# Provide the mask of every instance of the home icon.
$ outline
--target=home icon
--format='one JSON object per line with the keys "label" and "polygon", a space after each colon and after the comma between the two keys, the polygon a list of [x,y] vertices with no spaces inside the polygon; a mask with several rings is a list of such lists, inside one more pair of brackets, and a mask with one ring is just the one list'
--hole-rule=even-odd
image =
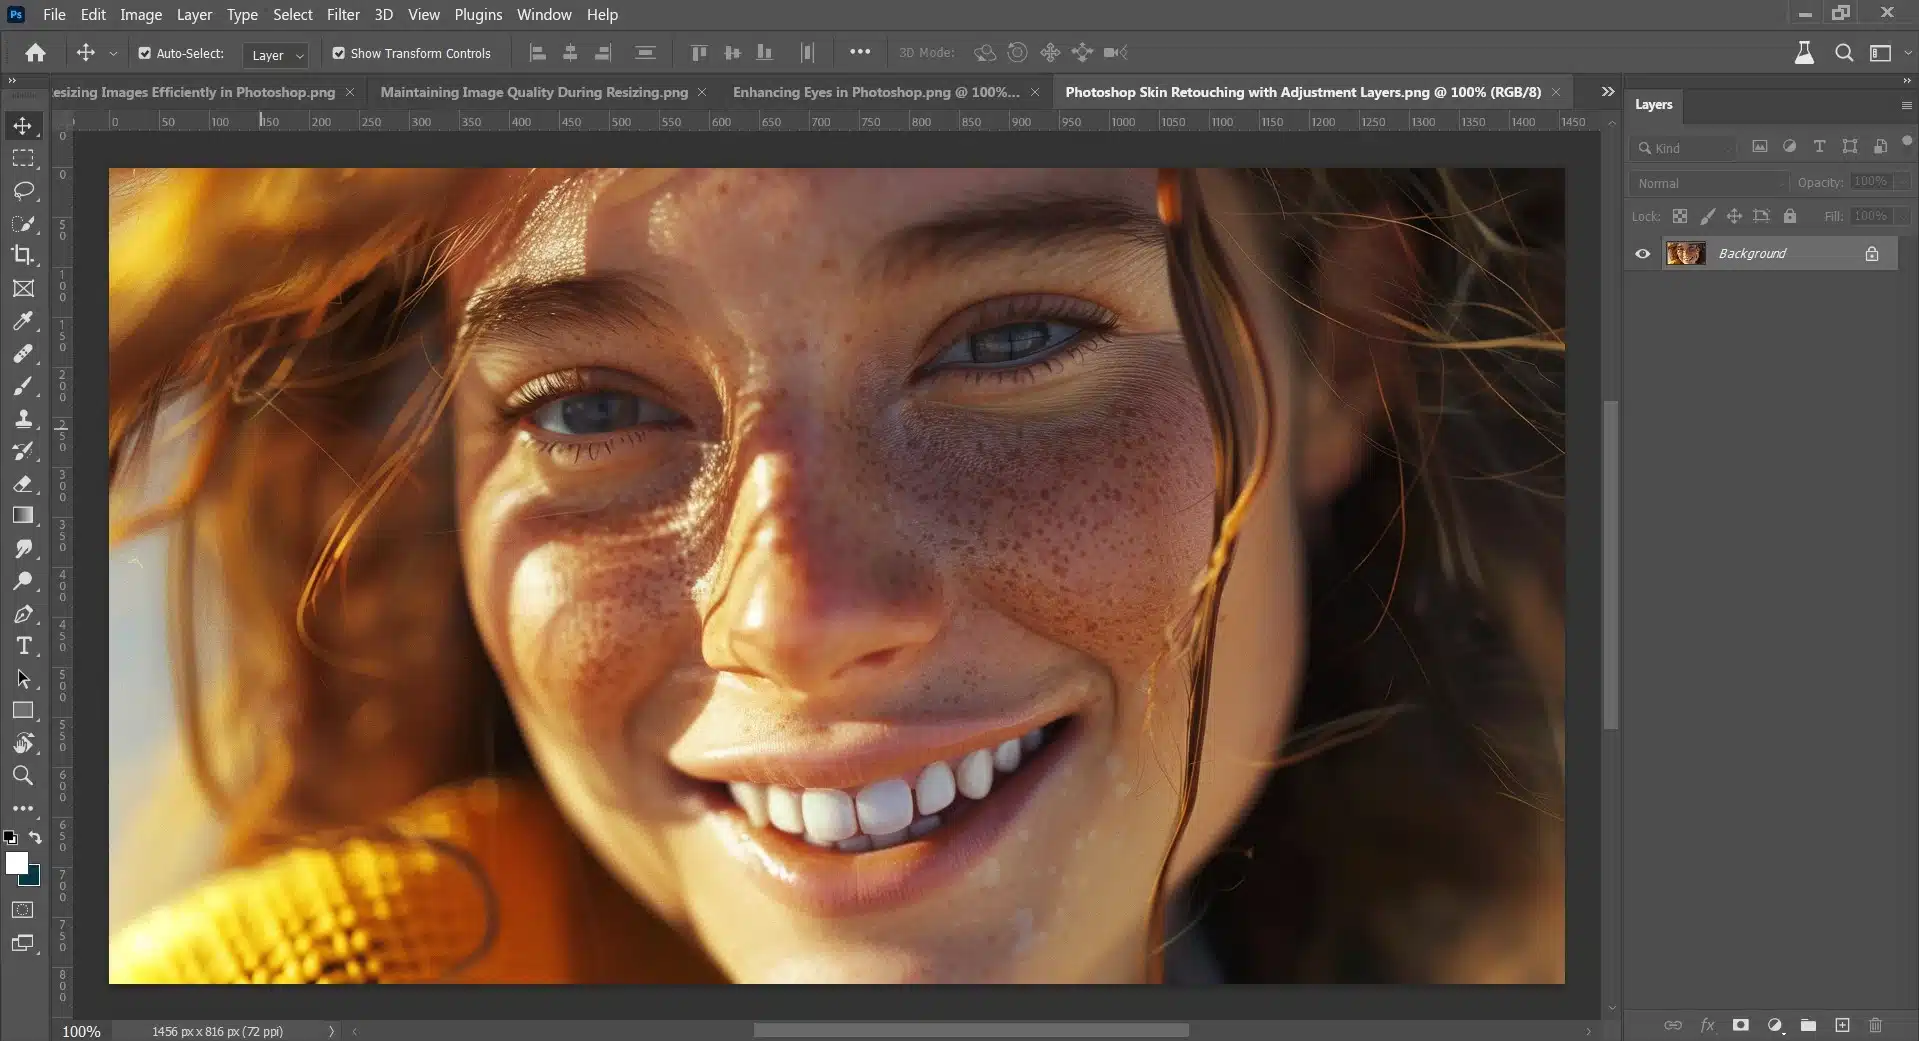
{"label": "home icon", "polygon": [[43,63],[45,60],[46,52],[40,44],[35,43],[28,46],[24,53],[28,63]]}

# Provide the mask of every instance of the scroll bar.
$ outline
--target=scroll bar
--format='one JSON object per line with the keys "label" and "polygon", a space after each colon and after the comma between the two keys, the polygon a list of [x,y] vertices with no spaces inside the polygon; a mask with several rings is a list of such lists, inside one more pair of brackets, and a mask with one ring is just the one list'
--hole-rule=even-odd
{"label": "scroll bar", "polygon": [[1604,729],[1611,732],[1619,730],[1620,602],[1620,454],[1619,401],[1607,400],[1602,403],[1602,616],[1602,660],[1601,664]]}
{"label": "scroll bar", "polygon": [[754,1038],[857,1039],[905,1038],[1018,1038],[1041,1039],[1072,1038],[1130,1039],[1149,1038],[1189,1038],[1191,1033],[1190,1023],[1142,1023],[1138,1022],[1096,1023],[1047,1022],[1043,1023],[983,1022],[827,1023],[800,1022],[796,1023],[755,1023]]}

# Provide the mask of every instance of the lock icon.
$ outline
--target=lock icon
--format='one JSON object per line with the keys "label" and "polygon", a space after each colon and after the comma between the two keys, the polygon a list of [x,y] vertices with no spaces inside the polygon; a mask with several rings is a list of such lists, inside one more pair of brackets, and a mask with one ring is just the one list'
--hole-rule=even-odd
{"label": "lock icon", "polygon": [[1875,262],[1879,260],[1879,249],[1875,246],[1868,246],[1865,251],[1864,258],[1867,262]]}
{"label": "lock icon", "polygon": [[1787,208],[1784,212],[1782,220],[1787,224],[1793,224],[1797,223],[1796,209],[1792,208]]}

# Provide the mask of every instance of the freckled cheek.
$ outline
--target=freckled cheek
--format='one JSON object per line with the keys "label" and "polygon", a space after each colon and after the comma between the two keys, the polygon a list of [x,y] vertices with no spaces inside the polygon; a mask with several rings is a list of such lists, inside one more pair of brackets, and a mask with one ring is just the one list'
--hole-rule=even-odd
{"label": "freckled cheek", "polygon": [[1005,479],[969,492],[985,504],[976,573],[998,608],[1027,628],[1100,660],[1128,675],[1147,668],[1162,649],[1165,627],[1188,602],[1190,584],[1205,563],[1210,548],[1212,467],[1211,437],[1202,419],[1178,417],[1144,426],[1132,425],[1097,439],[1080,439],[1026,453]]}
{"label": "freckled cheek", "polygon": [[515,702],[544,726],[585,743],[618,747],[626,735],[629,713],[673,668],[676,650],[698,647],[684,571],[656,547],[634,545],[631,539],[566,530],[536,519],[498,525],[491,540],[469,549],[469,560],[479,559],[469,572],[486,582],[475,598],[487,644]]}

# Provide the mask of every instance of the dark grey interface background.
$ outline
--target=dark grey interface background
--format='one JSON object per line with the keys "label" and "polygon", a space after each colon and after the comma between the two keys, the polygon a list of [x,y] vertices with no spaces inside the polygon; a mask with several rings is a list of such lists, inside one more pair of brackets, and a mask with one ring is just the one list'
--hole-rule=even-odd
{"label": "dark grey interface background", "polygon": [[[432,132],[445,161],[507,166],[570,152],[583,163],[652,162],[682,153],[650,130],[875,130],[897,157],[958,154],[912,131],[983,131],[963,147],[986,162],[1018,162],[1075,127],[1101,140],[1138,131],[1129,161],[1175,165],[1228,157],[1180,130],[1244,134],[1232,150],[1271,164],[1522,165],[1551,150],[1569,166],[1573,349],[1593,352],[1572,370],[1574,496],[1587,504],[1571,554],[1593,569],[1568,639],[1569,683],[1569,757],[1589,770],[1571,781],[1570,831],[1593,839],[1567,868],[1570,933],[1568,965],[1587,972],[1563,988],[1245,989],[1154,1006],[1091,993],[966,1000],[1001,1021],[962,1036],[1425,1038],[1708,1038],[1847,1035],[1919,1041],[1919,283],[1913,176],[1919,4],[1715,0],[1555,6],[1486,0],[1467,9],[1379,0],[1348,5],[1114,4],[1037,10],[1029,3],[807,6],[751,0],[717,11],[694,6],[579,5],[575,30],[515,16],[484,28],[422,21],[400,4],[393,23],[274,21],[275,3],[243,25],[225,4],[190,26],[184,8],[31,4],[0,32],[7,112],[38,112],[48,178],[39,213],[74,237],[53,251],[43,286],[71,285],[63,334],[76,381],[100,378],[105,326],[84,302],[103,289],[102,201],[73,193],[104,184],[104,166],[246,161],[375,163],[319,133],[376,127],[408,139]],[[524,1037],[534,1019],[591,1016],[563,1027],[577,1036],[630,1037],[652,1015],[658,1037],[939,1036],[904,994],[786,1004],[759,1023],[691,1020],[704,995],[495,988],[492,996],[400,987],[362,996],[108,988],[87,973],[101,912],[66,897],[64,921],[36,910],[36,952],[0,949],[0,1037],[156,1036],[155,1027],[198,1022],[281,1029],[280,1037]],[[499,86],[573,75],[676,88],[739,82],[761,72],[808,80],[1007,88],[1009,93],[908,103],[448,101],[380,92],[382,86]],[[1519,86],[1538,93],[1413,103],[1106,100],[1069,97],[1066,85],[1310,83]],[[1794,245],[1886,241],[1884,268],[1674,270],[1634,252],[1670,240],[1739,235]],[[104,893],[103,788],[80,756],[57,807],[0,773],[3,809],[27,804],[78,840],[37,895]],[[48,92],[137,82],[193,91],[235,84],[353,88],[324,102],[235,98],[53,99]],[[820,135],[751,133],[684,153],[740,165],[814,162]],[[489,50],[486,60],[335,63],[333,48],[420,43]],[[779,49],[760,70],[696,65],[691,49],[761,41]],[[104,749],[104,689],[76,691],[77,748]],[[1801,189],[1815,136],[1831,139],[1844,190]],[[80,660],[103,643],[104,605],[77,603]],[[1759,206],[1806,219],[1728,227],[1726,213]],[[140,56],[211,43],[223,54],[142,67]],[[224,121],[247,145],[183,147]],[[104,504],[80,502],[79,532],[104,531]],[[845,1023],[861,1005],[901,1022],[877,1027]],[[80,589],[105,590],[82,556],[74,565]],[[555,71],[576,36],[582,57],[574,74]],[[639,144],[582,149],[625,129]],[[86,430],[89,387],[80,386],[77,430]],[[29,203],[2,193],[9,224]],[[1532,134],[1578,139],[1555,152]],[[618,57],[594,66],[601,39]]]}
{"label": "dark grey interface background", "polygon": [[1914,816],[1914,517],[1919,335],[1912,272],[1707,272],[1700,278],[1652,271],[1627,274],[1622,358],[1623,654],[1621,722],[1625,817],[1625,996],[1633,1005],[1652,1008],[1737,1007],[1789,992],[1820,1008],[1859,1008],[1883,994],[1911,997],[1915,983],[1911,828],[1898,823]]}

